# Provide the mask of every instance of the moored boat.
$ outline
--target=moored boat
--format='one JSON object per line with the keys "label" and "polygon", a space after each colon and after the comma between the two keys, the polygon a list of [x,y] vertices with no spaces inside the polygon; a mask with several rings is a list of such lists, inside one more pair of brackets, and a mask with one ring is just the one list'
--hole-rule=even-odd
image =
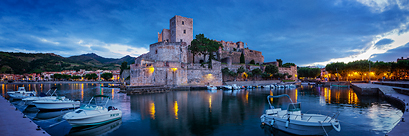
{"label": "moored boat", "polygon": [[80,101],[75,101],[59,97],[55,98],[57,99],[51,100],[39,100],[31,102],[39,109],[42,110],[52,110],[67,109],[76,108],[80,107]]}
{"label": "moored boat", "polygon": [[[110,97],[109,96],[101,95],[96,95],[91,98],[91,99],[87,105],[82,106],[74,111],[66,114],[62,117],[73,127],[79,127],[84,126],[99,125],[114,121],[122,118],[122,111],[112,106],[107,106],[110,99]],[[106,102],[104,102],[100,102],[104,100],[105,98]],[[90,103],[95,102],[95,104],[90,105],[92,104]],[[103,105],[105,103],[104,107]]]}
{"label": "moored boat", "polygon": [[[319,114],[305,114],[301,113],[301,103],[292,103],[291,98],[286,94],[284,95],[272,96],[268,96],[267,99],[271,109],[267,109],[263,115],[260,117],[262,125],[267,125],[285,132],[298,135],[324,135],[333,129],[340,132],[341,127],[339,122],[337,118],[339,113],[332,116],[328,116]],[[280,108],[275,108],[271,105],[270,98],[275,98],[282,97],[285,96],[289,98],[291,102],[288,106],[287,111]]]}
{"label": "moored boat", "polygon": [[[33,105],[32,101],[45,100],[54,100],[58,98],[56,97],[60,97],[56,95],[57,87],[53,87],[49,89],[45,94],[43,93],[39,94],[41,95],[37,97],[34,96],[30,97],[28,97],[21,100],[24,101],[26,105]],[[66,99],[65,96],[60,96],[61,99]],[[54,92],[51,92],[52,91]]]}
{"label": "moored boat", "polygon": [[29,97],[35,96],[36,94],[36,92],[34,91],[26,91],[24,87],[18,87],[18,90],[16,91],[7,92],[7,93],[10,97],[10,98],[18,100],[23,99]]}

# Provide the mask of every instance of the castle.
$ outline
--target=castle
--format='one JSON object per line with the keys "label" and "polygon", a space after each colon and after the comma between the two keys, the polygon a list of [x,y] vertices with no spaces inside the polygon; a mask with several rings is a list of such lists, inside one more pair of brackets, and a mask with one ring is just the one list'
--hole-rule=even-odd
{"label": "castle", "polygon": [[[240,41],[235,43],[234,42],[216,41],[224,45],[216,53],[216,59],[221,61],[212,61],[212,69],[207,68],[207,64],[202,65],[198,62],[207,62],[207,58],[202,55],[195,55],[195,62],[193,62],[193,56],[188,49],[188,47],[193,39],[193,19],[175,15],[171,20],[170,18],[169,29],[163,29],[161,33],[158,33],[158,42],[150,45],[149,52],[141,55],[135,59],[135,64],[131,64],[130,69],[130,82],[131,86],[171,85],[204,85],[208,84],[215,85],[222,85],[222,76],[221,69],[227,67],[232,70],[237,70],[236,66],[231,64],[240,63],[239,59],[242,52],[243,52],[246,58],[246,64],[253,60],[257,63],[263,64],[264,58],[261,52],[249,49],[244,47],[244,43]],[[249,70],[256,68],[252,66]]]}

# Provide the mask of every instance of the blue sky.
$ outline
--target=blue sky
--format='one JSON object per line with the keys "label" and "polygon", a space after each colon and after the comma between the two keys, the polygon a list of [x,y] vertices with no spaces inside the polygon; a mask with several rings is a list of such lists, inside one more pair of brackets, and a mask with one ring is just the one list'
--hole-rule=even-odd
{"label": "blue sky", "polygon": [[285,62],[292,62],[300,66],[315,65],[324,66],[329,63],[339,61],[347,62],[362,59],[385,61],[394,61],[401,57],[409,57],[409,0],[335,0],[268,0],[262,1],[258,0],[250,1],[246,0],[228,1],[172,1],[168,0],[160,1],[154,1],[150,0],[142,1],[131,0],[127,1],[115,0],[66,0],[62,1],[54,0],[25,0],[21,1],[11,0],[1,0],[0,5],[0,51],[39,53],[55,53],[65,57],[93,52],[103,57],[118,58],[128,55],[137,56],[147,52],[150,44],[157,42],[157,34],[164,28],[169,28],[169,19],[176,15],[194,18],[194,35],[202,33],[207,37],[212,39],[237,42],[242,41],[248,44],[249,49],[262,51],[266,62],[281,59]]}

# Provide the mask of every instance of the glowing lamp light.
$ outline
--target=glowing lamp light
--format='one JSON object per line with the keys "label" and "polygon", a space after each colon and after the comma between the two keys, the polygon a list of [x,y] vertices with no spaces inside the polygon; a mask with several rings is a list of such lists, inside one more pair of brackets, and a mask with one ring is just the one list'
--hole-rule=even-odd
{"label": "glowing lamp light", "polygon": [[148,68],[148,73],[151,74],[154,72],[154,68],[155,67],[151,66],[149,67]]}
{"label": "glowing lamp light", "polygon": [[171,68],[172,71],[177,71],[177,68]]}

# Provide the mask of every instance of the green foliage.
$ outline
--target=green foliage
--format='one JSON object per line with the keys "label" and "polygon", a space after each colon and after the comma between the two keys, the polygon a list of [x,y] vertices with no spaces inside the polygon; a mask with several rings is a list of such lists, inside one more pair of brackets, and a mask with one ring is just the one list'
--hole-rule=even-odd
{"label": "green foliage", "polygon": [[248,63],[253,64],[255,65],[255,62],[256,61],[252,60]]}
{"label": "green foliage", "polygon": [[98,75],[94,73],[90,74],[83,75],[85,76],[83,77],[89,80],[94,79],[94,80],[98,78]]}
{"label": "green foliage", "polygon": [[283,62],[281,59],[277,59],[275,60],[279,63],[279,67],[282,67],[282,62]]}
{"label": "green foliage", "polygon": [[230,71],[229,74],[231,76],[237,76],[239,74],[233,71]]}
{"label": "green foliage", "polygon": [[72,79],[76,80],[74,79],[80,79],[81,77],[82,76],[78,76],[74,75],[73,77],[72,75]]}
{"label": "green foliage", "polygon": [[237,51],[237,49],[235,48],[233,48],[233,51]]}
{"label": "green foliage", "polygon": [[291,78],[293,76],[291,75],[287,75],[287,78]]}
{"label": "green foliage", "polygon": [[106,81],[111,80],[111,79],[113,76],[113,74],[111,73],[103,73],[102,75],[101,73],[101,78],[102,78]]}
{"label": "green foliage", "polygon": [[223,74],[227,74],[231,71],[227,68],[228,67],[224,68],[223,67],[222,72]]}
{"label": "green foliage", "polygon": [[282,67],[286,67],[295,66],[295,64],[293,63],[286,63],[282,65]]}
{"label": "green foliage", "polygon": [[296,80],[281,80],[284,82],[294,82]]}
{"label": "green foliage", "polygon": [[252,74],[257,75],[261,75],[262,74],[262,70],[258,68],[254,69],[251,71]]}
{"label": "green foliage", "polygon": [[266,72],[264,72],[260,75],[264,78],[272,77],[271,76],[271,74]]}
{"label": "green foliage", "polygon": [[120,67],[120,74],[122,74],[122,73],[125,69],[129,69],[128,68],[127,62],[124,61],[124,63],[123,61]]}
{"label": "green foliage", "polygon": [[241,52],[240,61],[240,63],[245,63],[245,59],[244,54],[245,53]]}
{"label": "green foliage", "polygon": [[265,72],[272,74],[278,73],[278,67],[277,67],[273,65],[267,65],[265,69]]}
{"label": "green foliage", "polygon": [[298,70],[297,72],[299,77],[310,77],[314,78],[320,75],[321,73],[321,69],[319,68],[313,68],[303,67],[299,69]]}
{"label": "green foliage", "polygon": [[386,63],[382,61],[378,62],[376,62],[374,63],[372,69],[371,67],[371,71],[374,71],[375,75],[379,76],[380,75],[383,73],[384,73],[388,72],[391,68],[391,63]]}
{"label": "green foliage", "polygon": [[241,73],[245,72],[245,70],[243,66],[242,66],[237,69],[237,73]]}
{"label": "green foliage", "polygon": [[199,34],[194,37],[196,38],[192,40],[190,45],[188,47],[193,56],[193,63],[194,61],[194,56],[197,55],[204,55],[204,58],[206,58],[206,55],[209,55],[209,60],[214,59],[213,52],[218,51],[216,50],[220,49],[218,48],[223,46],[219,43],[213,40],[211,40],[205,37],[204,34]]}

